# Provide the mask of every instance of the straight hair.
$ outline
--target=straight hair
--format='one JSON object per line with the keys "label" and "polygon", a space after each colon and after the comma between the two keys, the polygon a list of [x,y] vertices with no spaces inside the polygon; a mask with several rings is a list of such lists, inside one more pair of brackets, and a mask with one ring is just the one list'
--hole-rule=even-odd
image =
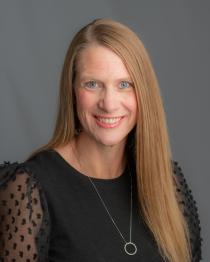
{"label": "straight hair", "polygon": [[52,149],[69,143],[77,134],[79,126],[79,121],[76,114],[75,101],[75,97],[73,86],[76,73],[76,65],[79,52],[92,45],[100,45],[108,48],[114,52],[121,58],[127,69],[134,84],[137,102],[137,122],[135,128],[129,133],[126,146],[127,155],[130,161],[134,163],[138,196],[138,210],[152,233],[157,244],[160,253],[165,261],[176,262],[190,262],[192,257],[190,246],[189,229],[176,195],[175,180],[173,173],[172,158],[165,113],[156,76],[148,54],[140,38],[129,28],[121,23],[111,19],[96,19],[79,30],[74,37],[70,44],[66,54],[60,80],[60,89],[57,118],[53,135],[47,144],[36,150],[29,156],[27,160],[32,158],[41,151]]}

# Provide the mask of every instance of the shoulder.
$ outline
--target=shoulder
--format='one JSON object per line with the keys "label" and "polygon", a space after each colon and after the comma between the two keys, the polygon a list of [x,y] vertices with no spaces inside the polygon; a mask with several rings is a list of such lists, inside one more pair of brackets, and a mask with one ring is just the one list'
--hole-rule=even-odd
{"label": "shoulder", "polygon": [[[16,162],[12,163],[6,161],[1,165],[0,172],[0,187],[2,188],[7,186],[8,182],[14,180],[18,178],[19,181],[22,180],[22,184],[27,182],[27,190],[30,191],[36,186],[39,190],[44,202],[46,198],[49,208],[53,207],[58,199],[55,197],[60,194],[66,195],[73,194],[75,189],[81,181],[80,176],[72,175],[75,171],[54,150],[47,150],[39,153],[28,160],[24,162],[20,163]],[[17,184],[18,180],[14,183]]]}
{"label": "shoulder", "polygon": [[0,164],[0,194],[6,196],[11,199],[13,198],[13,195],[18,197],[20,201],[27,199],[27,207],[29,211],[29,216],[31,217],[34,207],[36,203],[33,204],[33,197],[38,197],[41,201],[44,207],[46,207],[46,202],[44,193],[41,184],[34,171],[27,166],[23,161],[22,163],[16,162],[5,161]]}
{"label": "shoulder", "polygon": [[[0,189],[4,189],[9,186],[13,186],[14,187],[15,185],[25,189],[26,190],[32,192],[34,187],[35,187],[40,191],[42,191],[40,181],[36,171],[35,170],[32,165],[29,164],[29,162],[20,162],[16,161],[16,162],[5,161],[2,163],[0,163]],[[37,161],[33,161],[30,163],[34,163]]]}
{"label": "shoulder", "polygon": [[19,198],[19,203],[23,201],[27,202],[27,208],[29,213],[29,217],[32,217],[33,209],[36,208],[37,203],[40,202],[44,213],[47,217],[49,216],[48,212],[48,205],[47,200],[46,187],[43,179],[40,178],[47,176],[42,174],[46,172],[42,172],[40,175],[39,169],[42,171],[43,167],[41,163],[44,157],[41,154],[30,161],[20,162],[16,161],[16,162],[5,161],[2,163],[0,163],[0,194],[6,196],[8,200],[12,198],[13,194]]}
{"label": "shoulder", "polygon": [[3,189],[9,184],[7,183],[13,183],[11,182],[18,184],[17,180],[22,184],[24,183],[26,184],[30,184],[29,182],[33,183],[31,182],[34,180],[34,176],[32,172],[27,167],[24,163],[5,161],[4,162],[0,164],[0,188]]}
{"label": "shoulder", "polygon": [[48,210],[46,196],[45,191],[43,185],[40,181],[39,177],[33,168],[32,168],[25,162],[15,162],[5,161],[2,163],[0,163],[0,195],[5,197],[4,198],[8,200],[6,201],[11,203],[11,199],[17,200],[14,205],[21,206],[21,203],[25,202],[27,210],[28,210],[29,218],[31,218],[32,214],[38,203],[41,203],[41,206],[44,212],[44,215],[48,216]]}
{"label": "shoulder", "polygon": [[191,245],[192,249],[193,261],[198,262],[196,261],[200,261],[201,257],[201,248],[203,239],[201,237],[201,230],[199,214],[198,208],[192,191],[185,176],[184,175],[183,170],[181,166],[178,162],[179,161],[172,161],[173,173],[174,182],[176,189],[176,193],[179,204],[183,213],[185,217],[189,228]]}
{"label": "shoulder", "polygon": [[1,191],[7,188],[7,191],[16,190],[15,187],[19,187],[26,191],[29,198],[31,198],[32,193],[36,190],[38,195],[41,199],[42,204],[44,208],[46,207],[47,212],[47,199],[49,203],[49,192],[53,192],[53,185],[55,186],[57,181],[57,177],[55,177],[59,175],[59,166],[56,162],[56,156],[50,150],[46,150],[48,151],[43,151],[34,156],[30,159],[23,162],[15,162],[5,161],[2,163],[0,163],[0,189]]}

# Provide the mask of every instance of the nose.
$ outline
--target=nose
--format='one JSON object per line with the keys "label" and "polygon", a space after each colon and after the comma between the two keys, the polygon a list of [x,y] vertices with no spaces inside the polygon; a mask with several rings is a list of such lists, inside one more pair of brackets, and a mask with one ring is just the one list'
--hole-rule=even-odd
{"label": "nose", "polygon": [[116,111],[118,108],[119,102],[119,98],[117,94],[113,88],[107,88],[103,90],[100,96],[99,102],[98,105],[100,109],[108,113],[110,113]]}

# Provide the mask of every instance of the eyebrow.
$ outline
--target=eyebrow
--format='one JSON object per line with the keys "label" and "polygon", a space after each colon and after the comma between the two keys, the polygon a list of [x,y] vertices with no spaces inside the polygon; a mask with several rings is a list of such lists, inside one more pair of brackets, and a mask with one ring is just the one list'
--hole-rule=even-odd
{"label": "eyebrow", "polygon": [[[81,76],[80,81],[88,80],[86,79],[95,80],[101,82],[103,82],[99,79],[98,79],[95,77],[91,75],[86,75],[82,77]],[[124,76],[126,77],[122,77],[115,80],[118,82],[119,81],[127,81],[132,82],[131,78],[128,76]]]}

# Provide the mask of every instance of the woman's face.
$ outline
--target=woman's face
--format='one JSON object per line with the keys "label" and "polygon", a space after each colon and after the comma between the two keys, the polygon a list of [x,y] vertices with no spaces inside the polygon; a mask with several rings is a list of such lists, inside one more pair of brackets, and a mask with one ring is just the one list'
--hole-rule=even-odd
{"label": "woman's face", "polygon": [[103,46],[97,45],[93,46],[90,46],[79,53],[77,60],[76,69],[75,90],[77,114],[83,130],[83,135],[100,145],[110,146],[125,142],[128,134],[132,130],[136,123],[137,115],[137,104],[135,92],[133,84],[127,70],[120,57],[116,55],[113,51]]}

